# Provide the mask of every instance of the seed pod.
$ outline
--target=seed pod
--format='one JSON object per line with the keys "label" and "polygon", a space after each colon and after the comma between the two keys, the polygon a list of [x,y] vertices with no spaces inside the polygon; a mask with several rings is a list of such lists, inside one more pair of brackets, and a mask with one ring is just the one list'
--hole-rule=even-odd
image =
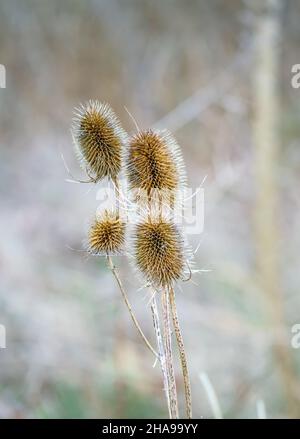
{"label": "seed pod", "polygon": [[72,133],[77,154],[83,167],[91,178],[92,181],[97,182],[105,177],[115,180],[121,169],[122,161],[123,147],[127,141],[127,136],[115,114],[108,104],[90,100],[86,104],[75,110],[75,115],[72,126]]}
{"label": "seed pod", "polygon": [[148,282],[151,282],[156,288],[171,286],[173,282],[179,280],[183,275],[185,266],[184,251],[184,245],[182,237],[178,229],[175,224],[167,220],[158,218],[154,220],[149,219],[137,225],[136,229],[134,242],[136,263],[138,268],[146,278]]}
{"label": "seed pod", "polygon": [[129,148],[126,165],[126,172],[131,190],[143,190],[145,194],[148,198],[152,191],[156,190],[173,193],[178,188],[185,183],[184,168],[180,150],[178,145],[172,135],[166,131],[155,131],[151,130],[142,131],[131,137],[129,144]]}
{"label": "seed pod", "polygon": [[100,218],[96,218],[92,224],[88,233],[88,248],[91,253],[97,255],[104,255],[114,253],[118,253],[122,251],[125,240],[125,224],[122,220],[116,213],[105,210]]}

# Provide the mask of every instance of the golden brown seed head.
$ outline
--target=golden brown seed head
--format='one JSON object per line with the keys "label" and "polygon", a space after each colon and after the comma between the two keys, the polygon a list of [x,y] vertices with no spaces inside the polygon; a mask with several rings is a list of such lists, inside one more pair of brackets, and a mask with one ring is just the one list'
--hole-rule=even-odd
{"label": "golden brown seed head", "polygon": [[172,285],[173,282],[181,278],[183,274],[185,264],[184,259],[183,243],[182,238],[175,224],[163,219],[161,220],[148,220],[138,225],[136,229],[135,242],[135,255],[137,266],[149,282],[151,282],[155,287],[162,288]]}
{"label": "golden brown seed head", "polygon": [[91,177],[97,182],[106,176],[115,180],[120,171],[122,160],[122,149],[127,140],[127,136],[115,114],[108,104],[103,104],[96,101],[90,101],[86,104],[81,106],[77,111],[73,121],[72,131],[75,144],[78,154],[83,166]]}
{"label": "golden brown seed head", "polygon": [[181,158],[175,141],[170,134],[163,132],[149,130],[138,133],[130,138],[128,156],[126,166],[127,175],[131,189],[142,189],[148,194],[153,190],[165,190],[174,191],[178,186],[180,182],[180,174]]}
{"label": "golden brown seed head", "polygon": [[118,215],[113,212],[109,212],[106,210],[100,218],[96,218],[90,228],[88,235],[88,245],[89,251],[93,254],[97,254],[117,253],[121,251],[125,241],[125,224]]}

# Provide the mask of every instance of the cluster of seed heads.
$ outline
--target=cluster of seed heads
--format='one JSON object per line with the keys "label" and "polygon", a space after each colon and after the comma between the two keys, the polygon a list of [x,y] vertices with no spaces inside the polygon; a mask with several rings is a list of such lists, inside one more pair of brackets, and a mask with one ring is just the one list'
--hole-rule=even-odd
{"label": "cluster of seed heads", "polygon": [[[158,331],[157,336],[160,361],[163,373],[170,417],[174,418],[178,417],[178,408],[176,386],[172,355],[169,305],[172,309],[173,323],[181,360],[185,388],[187,415],[191,419],[192,413],[190,384],[182,336],[177,316],[173,284],[183,277],[185,269],[188,265],[183,236],[176,225],[166,217],[163,209],[166,204],[172,212],[178,191],[185,183],[184,167],[179,147],[171,134],[165,131],[144,130],[129,137],[123,129],[120,122],[110,106],[93,100],[77,109],[73,120],[72,133],[76,150],[80,161],[89,178],[88,182],[97,183],[105,177],[112,181],[118,195],[120,186],[119,177],[120,171],[124,168],[131,192],[137,191],[139,195],[133,197],[134,203],[140,203],[143,215],[139,223],[135,226],[132,237],[135,265],[150,286],[161,292],[164,329],[163,334],[163,347],[160,338],[159,324],[154,311],[157,307],[152,304],[153,320]],[[113,211],[106,210],[92,221],[88,234],[88,251],[95,255],[105,255],[118,284],[133,321],[144,341],[154,354],[158,356],[141,329],[134,315],[128,299],[110,255],[124,251],[126,222],[120,217],[117,206]],[[126,201],[132,198],[128,193]],[[158,193],[158,198],[154,197]]]}
{"label": "cluster of seed heads", "polygon": [[[176,191],[183,186],[185,182],[184,169],[179,147],[171,134],[166,131],[159,131],[149,130],[141,131],[129,137],[123,129],[120,122],[111,108],[107,104],[103,104],[96,101],[90,101],[76,110],[72,130],[75,147],[83,167],[86,171],[92,182],[98,182],[105,177],[117,183],[119,174],[123,166],[131,190],[138,190],[146,194],[146,200],[150,206],[152,190],[170,193],[176,196]],[[161,214],[153,218],[149,210],[147,217],[136,226],[133,237],[136,266],[148,282],[152,283],[157,288],[169,286],[184,276],[185,256],[183,239],[177,227]],[[106,212],[92,223],[88,236],[88,247],[90,252],[94,254],[106,254],[119,252],[124,248],[125,238],[125,224],[116,213]]]}

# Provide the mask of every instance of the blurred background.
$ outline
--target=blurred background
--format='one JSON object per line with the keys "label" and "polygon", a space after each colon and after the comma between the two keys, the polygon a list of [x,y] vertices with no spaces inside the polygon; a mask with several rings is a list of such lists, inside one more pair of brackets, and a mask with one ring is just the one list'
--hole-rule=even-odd
{"label": "blurred background", "polygon": [[[267,417],[300,417],[300,351],[291,347],[291,327],[300,321],[299,271],[300,217],[300,159],[299,90],[291,86],[291,67],[299,62],[300,27],[300,4],[297,0],[233,1],[177,0],[52,0],[0,0],[0,63],[6,66],[6,88],[0,90],[0,231],[0,323],[6,327],[6,349],[0,349],[0,418],[146,418],[167,416],[159,366],[153,367],[153,358],[143,345],[132,324],[115,283],[102,258],[88,258],[80,251],[85,234],[85,225],[97,208],[96,187],[69,183],[61,154],[75,176],[84,177],[75,158],[70,133],[70,125],[74,106],[91,98],[110,102],[129,132],[136,130],[124,106],[132,113],[142,128],[157,126],[172,130],[182,148],[190,186],[197,188],[205,177],[205,223],[202,235],[189,237],[193,248],[202,240],[196,256],[196,267],[205,270],[176,294],[191,374],[195,417],[212,418],[213,414],[207,393],[199,377],[204,373],[211,380],[225,418],[257,418],[257,406],[265,405]],[[155,343],[146,290],[141,290],[125,257],[120,257],[117,263],[137,315],[142,322],[147,336]],[[184,401],[182,379],[177,368],[181,408]]]}

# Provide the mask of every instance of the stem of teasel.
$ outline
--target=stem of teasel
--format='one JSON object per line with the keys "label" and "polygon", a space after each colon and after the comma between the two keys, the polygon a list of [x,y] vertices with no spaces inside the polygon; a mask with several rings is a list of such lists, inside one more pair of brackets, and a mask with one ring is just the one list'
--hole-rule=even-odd
{"label": "stem of teasel", "polygon": [[179,418],[177,393],[175,375],[173,363],[172,344],[171,337],[170,314],[170,302],[168,289],[166,288],[162,293],[162,303],[163,325],[164,345],[165,349],[166,359],[166,364],[168,380],[169,393],[170,403],[171,419],[177,419]]}
{"label": "stem of teasel", "polygon": [[169,290],[170,303],[174,329],[175,329],[175,333],[179,352],[184,382],[185,395],[186,405],[186,410],[187,418],[190,419],[192,418],[192,406],[191,387],[188,368],[183,338],[179,322],[177,311],[175,296],[174,289],[171,287]]}
{"label": "stem of teasel", "polygon": [[112,258],[108,253],[107,256],[108,265],[112,272],[116,280],[120,290],[125,303],[127,307],[132,320],[135,326],[143,340],[148,349],[157,357],[159,356],[148,340],[141,328],[137,320],[133,311],[126,292],[121,281],[118,271],[116,267],[113,262]]}
{"label": "stem of teasel", "polygon": [[[178,401],[176,383],[173,360],[172,345],[172,339],[170,319],[170,300],[167,288],[162,294],[162,303],[163,325],[163,338],[165,350],[166,366],[166,372],[167,376],[169,397],[170,409],[170,415],[171,419],[179,418]],[[155,201],[158,201],[159,216],[159,220],[162,221],[163,215],[163,195],[161,190],[157,190],[159,191],[154,195],[158,196]]]}
{"label": "stem of teasel", "polygon": [[169,392],[169,385],[167,372],[166,365],[166,359],[163,340],[160,325],[159,315],[157,307],[156,296],[156,292],[154,292],[151,299],[151,309],[153,321],[153,324],[155,332],[158,352],[159,354],[159,360],[162,372],[163,378],[164,391],[165,391],[168,408],[169,414],[170,419],[171,417],[171,412]]}
{"label": "stem of teasel", "polygon": [[[156,291],[152,292],[151,304],[151,308],[154,328],[156,336],[157,344],[159,355],[159,359],[163,377],[164,389],[166,396],[169,414],[170,419],[178,418],[178,408],[176,388],[171,347],[170,335],[170,329],[169,318],[166,318],[163,311],[163,331],[161,333],[160,326],[159,315],[156,300]],[[148,216],[148,220],[151,221],[153,200],[154,190],[149,189],[146,194],[147,198]],[[162,211],[162,207],[160,202],[159,204],[159,213],[161,219]],[[166,308],[162,305],[163,310]],[[174,391],[174,383],[175,385],[175,394]]]}

